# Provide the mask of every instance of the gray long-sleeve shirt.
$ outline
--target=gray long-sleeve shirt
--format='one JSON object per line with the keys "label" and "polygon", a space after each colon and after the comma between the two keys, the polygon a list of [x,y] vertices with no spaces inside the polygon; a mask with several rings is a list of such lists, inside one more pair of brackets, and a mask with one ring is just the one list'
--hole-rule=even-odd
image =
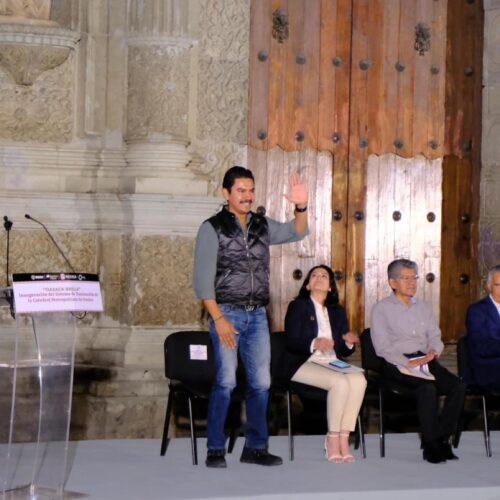
{"label": "gray long-sleeve shirt", "polygon": [[[196,294],[200,300],[211,299],[215,299],[215,282],[218,248],[219,244],[217,235],[214,228],[207,220],[200,227],[196,240],[194,266],[193,281],[193,287]],[[266,217],[268,225],[271,245],[285,243],[298,242],[310,233],[308,229],[302,234],[297,234],[295,230],[295,219],[284,223]]]}
{"label": "gray long-sleeve shirt", "polygon": [[436,321],[434,313],[430,305],[426,303],[413,298],[408,307],[393,294],[375,305],[372,311],[371,326],[371,336],[376,353],[390,363],[405,366],[408,362],[408,358],[403,354],[421,351],[425,353],[434,350],[440,355],[444,347],[441,338],[441,333]]}

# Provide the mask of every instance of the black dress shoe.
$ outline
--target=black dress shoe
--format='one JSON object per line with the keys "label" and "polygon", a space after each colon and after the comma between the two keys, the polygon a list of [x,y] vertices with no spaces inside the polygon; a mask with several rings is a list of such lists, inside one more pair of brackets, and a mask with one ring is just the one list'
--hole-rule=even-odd
{"label": "black dress shoe", "polygon": [[226,468],[227,464],[225,458],[225,450],[208,450],[206,459],[205,463],[207,467],[214,468]]}
{"label": "black dress shoe", "polygon": [[447,460],[457,460],[460,458],[454,454],[452,448],[452,447],[448,439],[445,439],[440,442],[440,448],[442,456]]}
{"label": "black dress shoe", "polygon": [[260,465],[267,466],[274,466],[283,464],[282,458],[271,454],[265,449],[260,449],[244,447],[240,458],[240,462]]}
{"label": "black dress shoe", "polygon": [[423,459],[429,462],[434,464],[446,462],[446,458],[443,453],[441,448],[441,444],[442,444],[440,440],[435,440],[428,443],[424,443],[423,450]]}

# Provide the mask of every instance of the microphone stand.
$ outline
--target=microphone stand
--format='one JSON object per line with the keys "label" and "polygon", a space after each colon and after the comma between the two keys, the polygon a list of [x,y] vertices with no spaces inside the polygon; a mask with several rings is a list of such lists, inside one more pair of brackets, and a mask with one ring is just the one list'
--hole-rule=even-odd
{"label": "microphone stand", "polygon": [[10,308],[10,312],[13,319],[15,319],[15,314],[13,304],[13,296],[12,291],[9,287],[9,268],[10,246],[10,230],[12,229],[13,223],[7,216],[4,216],[4,227],[7,233],[6,240],[6,283],[5,298],[9,304]]}
{"label": "microphone stand", "polygon": [[[25,218],[33,221],[38,224],[42,227],[49,238],[72,272],[76,274],[76,272],[74,268],[52,235],[46,226],[40,221],[34,218],[29,214],[25,214]],[[70,313],[78,319],[82,319],[86,316],[86,312],[79,314],[72,312]]]}
{"label": "microphone stand", "polygon": [[64,253],[55,240],[50,232],[44,224],[40,221],[34,218],[30,215],[29,214],[25,214],[25,218],[33,221],[38,224],[42,227],[49,238],[70,269],[73,273],[77,273],[73,267]]}

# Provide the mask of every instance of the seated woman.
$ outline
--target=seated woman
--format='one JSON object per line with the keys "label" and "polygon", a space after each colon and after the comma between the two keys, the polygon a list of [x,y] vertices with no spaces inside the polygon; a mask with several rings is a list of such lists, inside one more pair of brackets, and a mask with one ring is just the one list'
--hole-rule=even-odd
{"label": "seated woman", "polygon": [[310,270],[296,298],[289,304],[285,320],[285,328],[287,339],[286,364],[291,380],[323,389],[327,391],[327,419],[328,431],[325,441],[325,453],[328,461],[338,463],[355,461],[349,447],[349,435],[354,429],[366,388],[366,380],[362,372],[345,374],[311,362],[311,356],[326,355],[346,357],[354,352],[354,344],[359,343],[358,334],[349,331],[347,319],[344,309],[338,304],[338,294],[332,270],[327,265],[318,265]]}

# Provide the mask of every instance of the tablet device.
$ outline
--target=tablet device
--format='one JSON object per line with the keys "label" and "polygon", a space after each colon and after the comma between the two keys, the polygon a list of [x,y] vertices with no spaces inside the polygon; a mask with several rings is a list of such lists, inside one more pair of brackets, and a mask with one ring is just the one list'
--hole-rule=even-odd
{"label": "tablet device", "polygon": [[343,361],[339,360],[335,360],[328,363],[332,366],[343,369],[344,368],[349,368],[351,365]]}

